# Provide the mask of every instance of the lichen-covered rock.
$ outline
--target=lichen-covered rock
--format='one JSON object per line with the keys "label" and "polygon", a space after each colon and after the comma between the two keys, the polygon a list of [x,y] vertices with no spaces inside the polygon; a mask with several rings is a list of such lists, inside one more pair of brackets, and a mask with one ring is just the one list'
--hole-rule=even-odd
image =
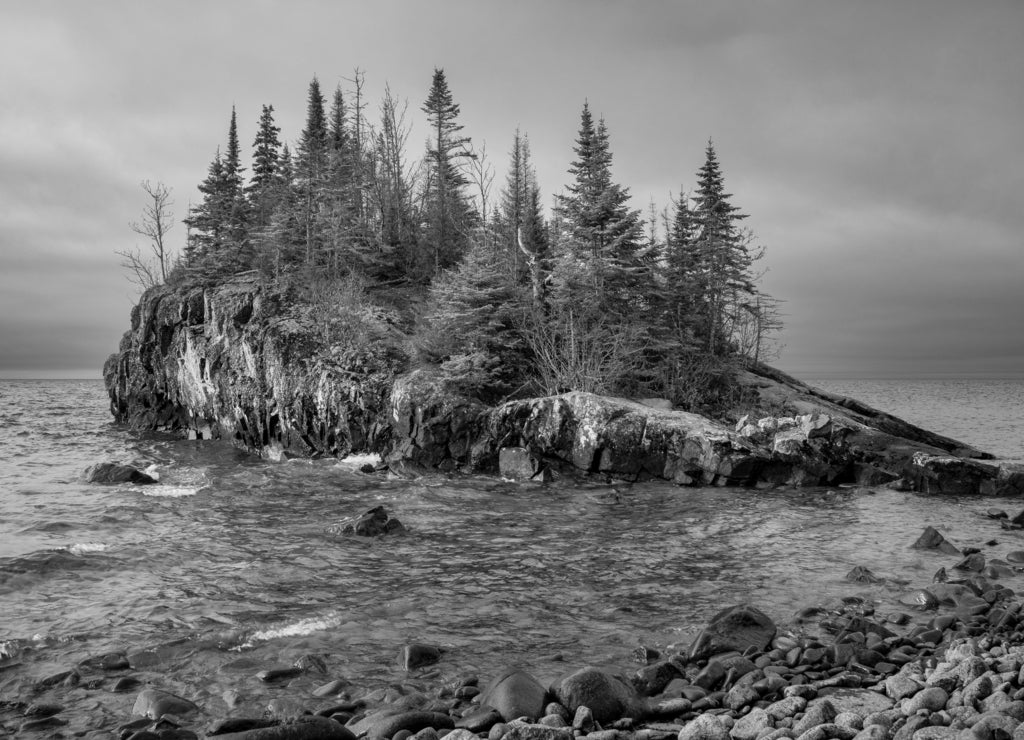
{"label": "lichen-covered rock", "polygon": [[147,291],[132,312],[131,327],[122,339],[119,352],[109,358],[104,367],[104,378],[115,419],[141,429],[177,431],[193,439],[223,438],[264,455],[343,456],[354,451],[378,451],[383,445],[384,419],[392,383],[401,362],[384,356],[380,347],[338,354],[313,312],[286,305],[282,297],[263,288],[254,277],[243,275],[216,287],[175,288],[161,285]]}

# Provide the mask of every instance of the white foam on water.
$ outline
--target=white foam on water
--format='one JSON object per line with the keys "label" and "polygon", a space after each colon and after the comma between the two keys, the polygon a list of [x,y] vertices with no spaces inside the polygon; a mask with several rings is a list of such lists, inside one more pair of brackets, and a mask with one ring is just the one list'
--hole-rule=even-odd
{"label": "white foam on water", "polygon": [[70,553],[74,555],[82,555],[86,553],[101,552],[108,550],[108,544],[97,542],[86,542],[84,543],[75,543],[64,548]]}
{"label": "white foam on water", "polygon": [[299,637],[331,629],[340,625],[343,619],[337,614],[333,612],[325,616],[302,619],[296,622],[269,629],[256,631],[249,635],[247,640],[239,647],[244,648],[252,647],[257,643],[285,637]]}
{"label": "white foam on water", "polygon": [[156,497],[181,498],[196,495],[205,486],[183,486],[161,485],[150,485],[132,489],[146,496]]}
{"label": "white foam on water", "polygon": [[367,464],[375,466],[375,467],[381,463],[382,459],[379,454],[371,453],[365,453],[361,454],[352,454],[338,461],[334,466],[348,470],[357,470]]}
{"label": "white foam on water", "polygon": [[158,468],[156,464],[152,464],[146,468],[143,472],[144,472],[151,477],[159,481],[160,477],[160,473],[158,472]]}

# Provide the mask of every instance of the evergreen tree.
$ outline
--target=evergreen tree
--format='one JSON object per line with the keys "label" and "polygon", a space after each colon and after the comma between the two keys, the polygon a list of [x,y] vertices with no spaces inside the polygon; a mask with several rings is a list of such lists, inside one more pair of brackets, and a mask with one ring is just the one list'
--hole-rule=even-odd
{"label": "evergreen tree", "polygon": [[428,328],[424,349],[429,359],[442,362],[442,369],[450,379],[461,386],[460,390],[475,393],[487,402],[494,402],[522,384],[530,361],[528,349],[520,330],[523,301],[522,289],[509,283],[506,264],[497,251],[481,240],[474,240],[460,262],[437,277],[431,286],[426,317]]}
{"label": "evergreen tree", "polygon": [[475,217],[464,191],[468,181],[461,167],[461,160],[473,156],[469,150],[470,138],[460,135],[462,127],[457,121],[460,109],[453,100],[443,70],[435,68],[431,89],[422,109],[427,114],[431,130],[431,135],[427,151],[427,178],[424,196],[424,218],[423,245],[431,264],[425,266],[425,273],[437,274],[443,269],[455,264],[468,248],[468,239]]}
{"label": "evergreen tree", "polygon": [[507,252],[513,278],[521,281],[530,274],[527,266],[528,256],[521,250],[520,233],[524,225],[527,205],[535,185],[535,174],[530,164],[529,139],[516,128],[512,148],[509,154],[509,165],[505,184],[499,196],[499,207],[496,220],[496,230],[499,236],[499,242]]}
{"label": "evergreen tree", "polygon": [[612,158],[607,129],[603,119],[595,125],[587,103],[581,112],[581,124],[574,151],[577,157],[568,170],[574,179],[559,198],[557,208],[563,224],[561,258],[575,262],[570,271],[575,283],[582,277],[588,285],[563,285],[570,293],[588,290],[595,304],[603,310],[622,315],[641,310],[650,282],[650,256],[644,248],[642,223],[638,211],[628,207],[629,194],[627,189],[613,182],[611,175]]}
{"label": "evergreen tree", "polygon": [[223,161],[222,183],[225,214],[225,229],[228,246],[236,252],[242,252],[246,247],[247,237],[248,211],[243,182],[243,174],[244,169],[241,165],[236,112],[232,106],[226,154]]}
{"label": "evergreen tree", "polygon": [[701,318],[699,333],[707,352],[713,355],[723,355],[729,352],[730,318],[731,310],[754,291],[751,269],[752,258],[747,246],[747,240],[737,223],[747,217],[730,202],[731,195],[725,192],[724,177],[710,138],[705,151],[705,162],[697,174],[696,205],[695,216],[700,228],[694,238],[695,271],[700,280]]}
{"label": "evergreen tree", "polygon": [[699,224],[689,202],[689,195],[681,193],[666,234],[662,277],[665,283],[666,321],[669,335],[681,345],[691,344],[694,328],[699,322],[698,311],[702,309],[707,277],[696,251],[696,237],[699,231]]}
{"label": "evergreen tree", "polygon": [[281,143],[279,139],[280,128],[274,124],[273,105],[263,105],[256,136],[253,142],[252,167],[252,176],[247,189],[253,230],[265,229],[269,224],[274,209],[277,192],[279,161],[281,157]]}
{"label": "evergreen tree", "polygon": [[190,208],[188,217],[184,221],[189,230],[189,242],[186,248],[186,257],[189,264],[193,266],[207,255],[213,253],[223,244],[226,222],[223,193],[224,189],[224,166],[219,147],[209,166],[207,176],[198,186],[202,199],[199,204],[193,204]]}
{"label": "evergreen tree", "polygon": [[325,103],[318,80],[314,75],[308,89],[306,123],[300,135],[294,164],[300,211],[298,215],[304,235],[306,263],[311,265],[315,263],[323,249],[324,240],[317,212],[320,207],[328,169],[329,134],[325,111]]}

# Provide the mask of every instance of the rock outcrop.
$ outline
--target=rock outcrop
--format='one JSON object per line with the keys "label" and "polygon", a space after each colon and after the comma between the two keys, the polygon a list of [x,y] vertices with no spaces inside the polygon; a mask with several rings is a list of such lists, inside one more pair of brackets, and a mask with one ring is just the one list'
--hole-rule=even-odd
{"label": "rock outcrop", "polygon": [[1019,493],[1024,490],[1024,469],[981,462],[989,456],[957,441],[924,430],[854,400],[829,394],[762,365],[739,377],[750,408],[773,408],[774,415],[752,413],[729,425],[671,408],[666,402],[634,401],[577,392],[508,402],[493,408],[460,394],[429,368],[404,373],[403,363],[369,342],[363,349],[340,351],[326,336],[314,312],[260,287],[255,277],[240,276],[218,287],[171,288],[164,285],[147,291],[133,311],[130,329],[103,369],[114,417],[136,428],[178,432],[195,439],[223,438],[265,456],[344,456],[353,452],[380,452],[391,469],[399,473],[458,470],[502,474],[515,479],[547,480],[553,473],[584,472],[625,480],[658,479],[685,485],[797,486],[886,485],[928,493]]}
{"label": "rock outcrop", "polygon": [[224,438],[269,457],[291,454],[299,456],[343,455],[380,446],[379,435],[387,428],[379,424],[390,394],[392,378],[387,368],[361,367],[358,359],[343,364],[330,354],[315,322],[288,308],[281,296],[261,290],[254,279],[243,277],[213,288],[175,289],[161,285],[146,292],[132,312],[130,330],[123,336],[119,352],[108,359],[103,371],[115,418],[136,428],[179,432],[193,439]]}

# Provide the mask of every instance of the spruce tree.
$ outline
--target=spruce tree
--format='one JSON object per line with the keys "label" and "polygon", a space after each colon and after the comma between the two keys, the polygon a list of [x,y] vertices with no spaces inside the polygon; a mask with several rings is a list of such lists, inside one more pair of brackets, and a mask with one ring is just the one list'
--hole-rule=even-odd
{"label": "spruce tree", "polygon": [[329,134],[325,111],[325,103],[318,80],[315,76],[310,83],[307,98],[307,111],[306,122],[299,139],[294,164],[300,211],[298,215],[304,234],[306,263],[312,265],[317,261],[325,244],[316,213],[320,207],[328,168]]}
{"label": "spruce tree", "polygon": [[602,119],[595,125],[588,106],[585,102],[581,115],[581,123],[574,151],[577,157],[568,169],[574,180],[566,187],[566,194],[558,196],[557,210],[561,219],[563,232],[560,236],[562,261],[573,261],[571,282],[578,282],[582,277],[588,285],[565,286],[572,292],[586,290],[599,309],[622,315],[641,310],[650,277],[650,260],[643,244],[642,224],[638,210],[628,208],[629,193],[627,189],[613,182],[611,174],[612,159],[607,128]]}
{"label": "spruce tree", "polygon": [[705,152],[705,162],[697,174],[695,217],[700,228],[693,241],[696,263],[696,273],[702,277],[700,288],[702,304],[700,334],[707,352],[713,355],[723,355],[729,353],[730,311],[744,298],[754,293],[751,265],[752,259],[745,236],[737,223],[747,217],[730,202],[731,195],[725,191],[724,178],[712,141],[709,139]]}
{"label": "spruce tree", "polygon": [[273,114],[274,110],[273,106],[264,104],[258,124],[257,133],[253,142],[252,167],[252,175],[247,189],[253,230],[265,229],[269,225],[275,204],[275,200],[279,162],[281,155],[281,143],[279,139],[280,128],[275,125]]}
{"label": "spruce tree", "polygon": [[431,132],[427,153],[427,177],[424,204],[425,227],[423,235],[423,245],[430,263],[425,266],[428,274],[435,274],[456,263],[468,248],[468,237],[474,221],[474,213],[464,192],[468,181],[461,167],[461,160],[473,156],[469,149],[470,138],[460,135],[462,127],[457,121],[460,109],[453,99],[443,70],[435,68],[431,88],[422,110],[427,114]]}
{"label": "spruce tree", "polygon": [[246,249],[248,218],[248,212],[243,183],[243,174],[244,169],[241,165],[239,140],[237,130],[236,108],[232,107],[226,154],[223,161],[223,192],[227,246],[239,254]]}

